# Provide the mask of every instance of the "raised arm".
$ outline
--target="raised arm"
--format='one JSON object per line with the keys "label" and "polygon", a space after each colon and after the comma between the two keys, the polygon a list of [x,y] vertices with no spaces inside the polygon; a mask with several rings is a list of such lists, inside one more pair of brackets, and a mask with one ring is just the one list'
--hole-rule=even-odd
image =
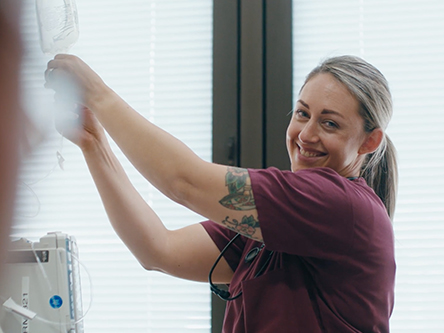
{"label": "raised arm", "polygon": [[262,237],[248,173],[245,169],[232,168],[207,162],[201,159],[196,155],[184,144],[171,135],[151,123],[134,110],[102,81],[100,77],[79,58],[68,55],[59,55],[49,62],[46,75],[48,87],[58,90],[60,86],[60,79],[69,76],[80,86],[83,98],[81,102],[91,110],[140,173],[162,192],[173,200],[216,222],[251,238],[262,241]]}
{"label": "raised arm", "polygon": [[[145,269],[160,271],[183,278],[198,281],[206,281],[210,267],[220,252],[201,225],[197,224],[173,231],[166,229],[160,219],[135,189],[111,149],[101,126],[91,111],[86,108],[82,108],[78,110],[81,115],[81,127],[66,119],[57,119],[56,125],[61,133],[81,148],[88,166],[99,192],[112,225],[119,236]],[[217,268],[215,275],[216,279],[220,282],[228,283],[231,279],[232,271],[224,260]]]}

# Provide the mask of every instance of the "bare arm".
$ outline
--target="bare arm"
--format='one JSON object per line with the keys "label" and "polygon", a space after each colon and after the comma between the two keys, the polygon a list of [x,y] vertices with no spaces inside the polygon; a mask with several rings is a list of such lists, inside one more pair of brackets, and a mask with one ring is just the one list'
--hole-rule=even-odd
{"label": "bare arm", "polygon": [[[105,84],[89,67],[76,57],[61,54],[48,64],[48,69],[56,71],[47,77],[48,85],[57,90],[57,79],[65,75],[71,76],[80,86],[84,93],[82,103],[91,109],[128,158],[139,171],[147,179],[162,192],[173,200],[226,227],[239,232],[248,237],[262,241],[262,237],[248,173],[243,169],[234,169],[204,161],[197,156],[184,144],[172,136],[148,121],[133,109]],[[238,204],[232,205],[230,201],[236,200]]]}
{"label": "bare arm", "polygon": [[[58,130],[81,148],[92,176],[97,187],[109,218],[112,225],[118,235],[138,260],[142,266],[149,270],[156,270],[187,279],[206,282],[209,270],[220,252],[201,224],[196,224],[174,231],[166,229],[160,219],[135,189],[110,147],[102,127],[90,110],[83,108],[79,110],[81,114],[82,126],[77,126],[69,121],[57,121]],[[227,283],[231,280],[232,271],[226,262],[222,261],[215,272],[215,279],[220,282]]]}
{"label": "bare arm", "polygon": [[[207,281],[207,276],[212,264],[220,252],[200,223],[176,230],[170,230],[166,229],[160,219],[134,188],[125,174],[120,164],[107,148],[107,151],[93,155],[85,154],[86,160],[100,194],[109,218],[113,227],[117,233],[145,269],[156,270],[175,276],[196,281]],[[227,283],[231,282],[232,271],[224,260],[215,274],[217,281]]]}

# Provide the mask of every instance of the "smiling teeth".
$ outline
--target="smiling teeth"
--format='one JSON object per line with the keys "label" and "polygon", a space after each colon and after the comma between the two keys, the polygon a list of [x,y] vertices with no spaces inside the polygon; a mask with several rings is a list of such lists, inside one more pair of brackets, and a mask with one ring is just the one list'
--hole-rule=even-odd
{"label": "smiling teeth", "polygon": [[323,154],[317,153],[313,153],[305,151],[303,148],[300,148],[300,151],[301,155],[305,156],[306,157],[317,157],[322,155]]}

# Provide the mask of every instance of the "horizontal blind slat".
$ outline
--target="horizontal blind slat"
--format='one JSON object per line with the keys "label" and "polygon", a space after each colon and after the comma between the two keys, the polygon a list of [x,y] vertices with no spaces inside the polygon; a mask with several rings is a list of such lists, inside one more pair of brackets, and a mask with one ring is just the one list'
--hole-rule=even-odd
{"label": "horizontal blind slat", "polygon": [[444,104],[442,100],[444,68],[442,60],[444,52],[444,5],[442,1],[428,0],[419,2],[414,0],[336,1],[323,1],[293,0],[293,63],[294,97],[298,92],[306,75],[322,58],[342,54],[354,54],[362,57],[377,66],[388,78],[394,101],[394,115],[387,131],[398,149],[400,174],[398,201],[394,220],[396,256],[398,266],[395,295],[396,301],[391,323],[391,332],[426,332],[431,333],[444,331],[444,261],[444,170]]}
{"label": "horizontal blind slat", "polygon": [[[85,320],[85,331],[113,333],[134,331],[155,332],[210,332],[210,293],[207,285],[182,280],[144,270],[113,231],[79,149],[56,132],[52,120],[53,92],[43,88],[44,80],[43,74],[50,57],[41,53],[39,45],[34,0],[23,0],[22,32],[25,49],[22,79],[26,92],[26,110],[44,136],[43,140],[24,161],[21,170],[15,221],[12,233],[12,237],[25,237],[35,241],[50,231],[60,230],[76,237],[80,258],[92,276],[94,304]],[[80,36],[71,52],[81,57],[117,92],[143,115],[181,139],[206,160],[211,160],[212,50],[212,1],[206,0],[175,1],[135,0],[77,0]],[[155,190],[132,166],[112,140],[111,145],[135,186],[146,201],[150,202],[169,228],[176,228],[203,220],[200,216],[176,205]],[[86,271],[82,271],[84,302],[88,303],[90,294]],[[56,151],[60,151],[65,159],[63,171],[57,164]]]}

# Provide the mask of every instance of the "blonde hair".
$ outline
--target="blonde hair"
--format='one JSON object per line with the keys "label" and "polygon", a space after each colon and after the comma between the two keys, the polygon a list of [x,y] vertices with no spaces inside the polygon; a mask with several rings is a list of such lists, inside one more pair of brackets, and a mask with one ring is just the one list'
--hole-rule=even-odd
{"label": "blonde hair", "polygon": [[384,204],[391,219],[393,219],[396,201],[398,174],[396,150],[392,142],[385,132],[392,115],[392,100],[390,90],[387,81],[381,72],[373,66],[362,59],[354,56],[340,56],[326,59],[318,66],[309,73],[304,84],[316,75],[322,73],[329,73],[348,88],[351,93],[356,97],[360,104],[360,108],[359,112],[364,121],[364,131],[371,132],[378,127],[384,131],[383,140],[375,152],[368,154],[362,166],[361,175],[380,198]]}

